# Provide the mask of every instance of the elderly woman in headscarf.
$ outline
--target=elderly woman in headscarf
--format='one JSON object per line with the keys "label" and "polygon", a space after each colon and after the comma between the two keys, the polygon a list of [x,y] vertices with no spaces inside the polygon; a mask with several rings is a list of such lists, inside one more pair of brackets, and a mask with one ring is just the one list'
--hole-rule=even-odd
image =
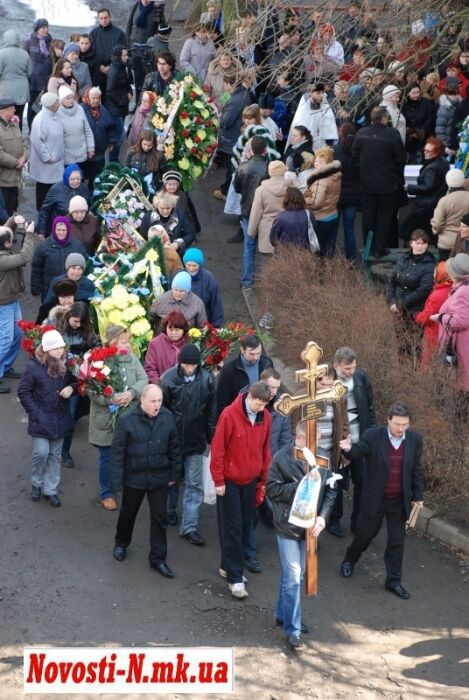
{"label": "elderly woman in headscarf", "polygon": [[94,180],[104,168],[105,164],[105,155],[108,150],[111,151],[118,146],[118,137],[113,119],[106,107],[101,102],[101,91],[99,87],[91,87],[86,90],[82,98],[82,106],[89,125],[93,133],[95,144],[95,151],[93,156],[87,160],[83,167],[84,173],[89,185],[92,190]]}
{"label": "elderly woman in headscarf", "polygon": [[189,273],[185,271],[180,271],[174,277],[171,283],[171,289],[158,297],[154,304],[151,307],[150,311],[152,319],[157,326],[171,311],[179,311],[184,315],[188,322],[190,328],[203,328],[204,324],[207,320],[206,310],[203,301],[195,294],[191,290],[191,277]]}
{"label": "elderly woman in headscarf", "polygon": [[426,369],[430,366],[434,354],[438,345],[438,336],[439,330],[438,323],[432,318],[439,313],[442,306],[446,301],[450,293],[453,282],[448,274],[445,261],[440,261],[435,268],[434,273],[434,284],[433,289],[426,301],[423,309],[415,315],[414,319],[416,323],[423,327],[423,339],[421,363],[422,369]]}

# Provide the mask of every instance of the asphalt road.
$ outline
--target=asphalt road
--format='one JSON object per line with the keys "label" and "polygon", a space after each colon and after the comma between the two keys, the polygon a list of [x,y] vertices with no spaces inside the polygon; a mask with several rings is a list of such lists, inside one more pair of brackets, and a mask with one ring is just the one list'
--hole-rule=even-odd
{"label": "asphalt road", "polygon": [[[25,416],[14,392],[0,398],[0,700],[22,698],[22,650],[30,645],[89,646],[234,646],[236,665],[236,696],[287,700],[312,698],[461,699],[469,696],[469,565],[453,552],[412,533],[406,546],[404,582],[413,598],[403,602],[384,590],[383,561],[384,537],[382,532],[358,565],[353,579],[340,579],[339,567],[349,535],[344,542],[324,533],[320,541],[320,595],[304,600],[304,618],[311,628],[305,653],[298,657],[288,652],[273,617],[279,569],[273,532],[259,525],[259,556],[264,568],[260,575],[248,574],[249,599],[237,602],[229,595],[226,584],[217,574],[219,559],[215,508],[203,505],[200,530],[207,539],[207,547],[197,548],[178,537],[177,528],[169,528],[169,562],[177,577],[167,581],[147,566],[149,521],[146,503],[142,506],[127,560],[119,564],[111,556],[117,514],[103,511],[97,504],[97,451],[88,444],[86,418],[78,424],[72,450],[77,467],[63,470],[61,488],[62,509],[30,501],[29,471],[31,443],[26,433]],[[222,214],[222,205],[210,196],[221,175],[215,172],[197,184],[193,196],[204,228],[199,243],[206,253],[207,265],[220,279],[229,320],[249,320],[238,285],[241,245],[226,245],[226,238],[235,231],[236,223]],[[27,182],[22,210],[28,218],[34,214],[32,185]],[[23,302],[23,317],[33,319],[37,304],[28,295]]]}

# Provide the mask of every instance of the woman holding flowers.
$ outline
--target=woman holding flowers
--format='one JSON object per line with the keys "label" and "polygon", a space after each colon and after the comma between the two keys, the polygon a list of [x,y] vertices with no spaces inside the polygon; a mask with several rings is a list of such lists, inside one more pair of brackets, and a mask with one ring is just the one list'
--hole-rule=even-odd
{"label": "woman holding flowers", "polygon": [[116,378],[114,390],[106,386],[102,393],[89,388],[87,392],[91,402],[89,429],[89,442],[99,449],[99,474],[100,502],[104,509],[110,511],[116,510],[117,506],[114,496],[109,487],[108,469],[111,446],[114,432],[114,411],[123,410],[133,405],[140,395],[143,388],[148,382],[147,376],[139,360],[132,352],[130,346],[130,334],[127,328],[122,325],[110,324],[105,331],[107,348],[116,348],[117,352],[107,363],[104,359],[102,370],[110,369],[108,364],[116,364],[115,373]]}
{"label": "woman holding flowers", "polygon": [[188,335],[189,325],[184,315],[180,312],[176,311],[172,311],[162,320],[161,331],[149,344],[144,363],[144,368],[148,376],[150,383],[157,383],[159,379],[166,370],[174,366],[178,363],[178,359],[181,348],[188,342]]}
{"label": "woman holding flowers", "polygon": [[[99,345],[99,340],[94,331],[87,304],[79,301],[66,308],[64,313],[58,314],[57,329],[61,334],[70,354],[76,356],[81,356],[90,349]],[[65,467],[74,468],[74,463],[70,453],[73,435],[74,426],[79,416],[88,415],[88,399],[84,396],[81,402],[86,401],[86,406],[79,407],[80,397],[78,393],[71,396],[69,400],[69,408],[72,420],[72,426],[65,436],[62,447],[62,462]]]}
{"label": "woman holding flowers", "polygon": [[57,330],[50,330],[45,332],[33,358],[27,364],[18,388],[18,397],[29,418],[28,431],[33,440],[31,477],[32,487],[31,497],[34,502],[39,501],[42,494],[52,507],[61,507],[61,502],[58,495],[61,468],[60,457],[64,437],[71,428],[72,424],[68,401],[73,394],[76,386],[76,381],[66,365],[67,355],[64,339]]}

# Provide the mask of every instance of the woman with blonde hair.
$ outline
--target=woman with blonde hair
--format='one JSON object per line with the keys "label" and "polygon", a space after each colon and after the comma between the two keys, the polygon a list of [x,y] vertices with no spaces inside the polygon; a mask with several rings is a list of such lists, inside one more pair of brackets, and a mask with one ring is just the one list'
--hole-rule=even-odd
{"label": "woman with blonde hair", "polygon": [[334,159],[334,150],[328,146],[316,150],[314,169],[308,180],[305,198],[308,208],[315,216],[315,229],[320,245],[320,253],[321,257],[334,255],[337,237],[339,220],[337,208],[341,192],[341,162]]}
{"label": "woman with blonde hair", "polygon": [[180,219],[176,211],[176,207],[178,202],[178,197],[164,192],[161,192],[152,199],[154,210],[152,213],[146,212],[143,218],[140,230],[144,236],[151,226],[159,225],[163,227],[168,235],[170,240],[170,245],[181,256],[187,247],[191,245],[195,239],[195,230],[184,215]]}
{"label": "woman with blonde hair", "polygon": [[34,357],[28,362],[18,387],[18,397],[29,418],[28,431],[33,440],[31,478],[32,486],[31,499],[37,503],[43,495],[51,507],[61,507],[61,502],[58,494],[61,472],[61,453],[64,437],[73,427],[68,401],[76,389],[76,380],[67,368],[67,353],[64,339],[57,330],[47,330],[43,335]]}
{"label": "woman with blonde hair", "polygon": [[209,88],[210,94],[213,98],[219,110],[222,108],[225,101],[224,81],[227,76],[238,77],[242,71],[242,65],[240,61],[232,55],[228,49],[223,48],[218,51],[217,55],[211,62],[208,69],[206,82]]}

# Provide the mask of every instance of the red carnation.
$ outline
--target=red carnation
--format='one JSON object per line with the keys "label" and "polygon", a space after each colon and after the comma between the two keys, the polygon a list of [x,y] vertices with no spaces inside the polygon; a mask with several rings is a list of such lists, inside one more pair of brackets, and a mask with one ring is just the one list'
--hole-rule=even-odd
{"label": "red carnation", "polygon": [[196,116],[195,119],[195,123],[198,124],[199,124],[203,123],[203,120],[198,116]]}
{"label": "red carnation", "polygon": [[194,100],[197,99],[198,96],[196,92],[195,91],[191,91],[190,94],[190,98]]}
{"label": "red carnation", "polygon": [[108,398],[112,396],[113,392],[113,390],[111,386],[106,386],[103,391],[103,395]]}
{"label": "red carnation", "polygon": [[196,154],[198,151],[197,147],[193,146],[190,151],[192,154]]}
{"label": "red carnation", "polygon": [[182,137],[184,138],[188,138],[190,134],[189,130],[185,129],[184,128],[181,132]]}
{"label": "red carnation", "polygon": [[194,140],[196,143],[200,143],[201,141],[201,140],[197,135],[196,137],[195,135]]}
{"label": "red carnation", "polygon": [[210,91],[209,85],[208,84],[204,84],[202,87],[203,91],[207,93]]}
{"label": "red carnation", "polygon": [[212,125],[212,121],[210,119],[206,119],[208,120],[205,120],[205,126],[210,127]]}
{"label": "red carnation", "polygon": [[188,119],[189,117],[189,116],[188,112],[184,111],[180,113],[180,118],[183,119]]}

